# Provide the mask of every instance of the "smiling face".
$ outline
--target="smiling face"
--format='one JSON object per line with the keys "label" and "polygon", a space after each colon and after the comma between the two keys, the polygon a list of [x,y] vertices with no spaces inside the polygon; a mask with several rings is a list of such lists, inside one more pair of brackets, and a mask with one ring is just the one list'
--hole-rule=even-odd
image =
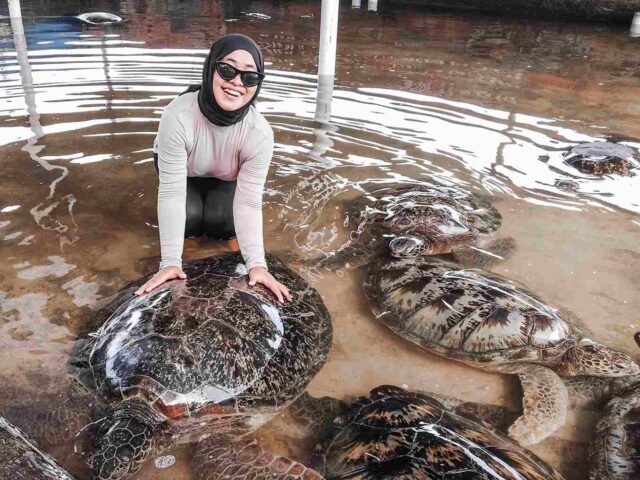
{"label": "smiling face", "polygon": [[[251,99],[255,93],[257,87],[247,87],[242,82],[239,74],[229,81],[223,79],[216,70],[214,70],[213,81],[213,92],[215,100],[222,109],[226,111],[235,111],[245,106]],[[221,61],[229,64],[240,70],[247,71],[257,71],[257,67],[251,54],[244,50],[236,50],[222,58]]]}

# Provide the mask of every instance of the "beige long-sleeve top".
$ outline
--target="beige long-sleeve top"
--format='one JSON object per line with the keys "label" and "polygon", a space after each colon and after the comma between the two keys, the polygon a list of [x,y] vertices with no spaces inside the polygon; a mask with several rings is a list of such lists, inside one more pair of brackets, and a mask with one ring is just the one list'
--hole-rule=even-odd
{"label": "beige long-sleeve top", "polygon": [[221,127],[210,122],[200,111],[197,101],[198,92],[190,92],[177,97],[164,109],[154,144],[154,152],[158,154],[159,181],[158,196],[158,214],[161,254],[160,268],[171,266],[181,266],[186,218],[186,176],[213,177],[228,181],[238,179],[233,204],[233,214],[236,233],[242,255],[248,270],[257,266],[267,267],[264,255],[262,219],[262,194],[273,151],[273,131],[264,117],[252,106],[242,121],[230,126]]}

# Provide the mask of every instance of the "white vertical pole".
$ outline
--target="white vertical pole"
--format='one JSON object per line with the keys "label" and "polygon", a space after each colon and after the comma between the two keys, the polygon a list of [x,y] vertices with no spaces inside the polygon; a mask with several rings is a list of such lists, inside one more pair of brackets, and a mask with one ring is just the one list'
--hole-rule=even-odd
{"label": "white vertical pole", "polygon": [[[21,81],[25,97],[30,126],[34,136],[27,140],[27,144],[21,149],[29,153],[31,159],[38,163],[47,171],[59,170],[63,173],[49,185],[49,195],[46,199],[52,199],[57,184],[69,174],[67,167],[56,165],[52,165],[47,161],[39,157],[39,153],[45,146],[36,144],[38,140],[44,133],[40,120],[40,116],[37,110],[36,95],[33,83],[33,78],[28,56],[27,43],[22,20],[20,2],[19,0],[9,0],[10,14],[10,19],[17,59],[19,65]],[[37,225],[41,225],[40,221],[36,219]]]}
{"label": "white vertical pole", "polygon": [[335,65],[337,38],[338,17],[339,7],[339,0],[322,0],[321,13],[320,41],[319,56],[318,76],[328,75],[335,76]]}
{"label": "white vertical pole", "polygon": [[312,158],[322,161],[322,155],[334,144],[326,133],[337,130],[330,122],[332,98],[335,74],[339,4],[339,0],[322,0],[319,55],[318,80],[317,88],[316,107],[314,119],[318,124],[318,128],[314,129],[316,138],[314,145],[309,154]]}
{"label": "white vertical pole", "polygon": [[636,12],[632,21],[631,27],[630,30],[630,36],[633,37],[640,37],[640,12]]}
{"label": "white vertical pole", "polygon": [[378,0],[368,0],[368,4],[367,5],[368,11],[370,11],[377,12],[378,4]]}
{"label": "white vertical pole", "polygon": [[352,0],[352,9],[357,9],[361,8],[361,0]]}
{"label": "white vertical pole", "polygon": [[[16,18],[20,20],[20,27],[22,27],[21,14],[21,8],[19,0],[8,0],[9,14],[10,18]],[[14,33],[19,35],[24,33],[24,30],[16,31],[13,25],[12,26]]]}

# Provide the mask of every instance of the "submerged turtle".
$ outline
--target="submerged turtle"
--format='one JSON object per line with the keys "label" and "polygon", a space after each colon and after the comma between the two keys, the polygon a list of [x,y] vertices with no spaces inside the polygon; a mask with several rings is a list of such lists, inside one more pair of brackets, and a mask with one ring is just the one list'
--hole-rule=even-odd
{"label": "submerged turtle", "polygon": [[609,142],[593,142],[576,145],[564,155],[564,161],[565,163],[576,168],[584,173],[600,176],[608,174],[617,174],[625,176],[633,175],[630,170],[638,167],[640,160],[640,155],[637,150],[624,144]]}
{"label": "submerged turtle", "polygon": [[[306,396],[294,404],[308,423],[317,443],[315,459],[310,461],[326,479],[399,480],[462,478],[470,480],[562,480],[561,476],[541,460],[512,441],[497,434],[478,420],[461,415],[430,395],[409,392],[395,386],[380,386],[349,404],[328,398],[316,399]],[[195,470],[199,480],[221,478],[221,472],[238,472],[237,478],[266,478],[277,480],[304,478],[293,469],[303,467],[285,459],[278,459],[281,463],[280,471],[261,469],[262,477],[250,476],[259,472],[253,470],[252,456],[237,455],[221,464],[215,454],[216,439],[208,439],[199,445],[195,455]]]}
{"label": "submerged turtle", "polygon": [[509,429],[510,436],[524,445],[536,443],[547,437],[565,422],[567,408],[567,391],[559,376],[589,375],[613,377],[638,374],[640,369],[629,356],[588,339],[575,324],[537,298],[525,288],[498,276],[474,270],[462,270],[455,264],[432,258],[384,259],[371,264],[364,283],[370,305],[376,317],[396,333],[432,352],[482,369],[518,375],[522,384],[524,413]]}
{"label": "submerged turtle", "polygon": [[[588,409],[587,413],[593,417],[597,415],[600,419],[595,427],[590,446],[589,461],[590,480],[634,480],[640,478],[640,375],[626,377],[614,378],[574,377],[564,380],[572,398],[577,398],[581,407]],[[636,342],[640,347],[640,332],[635,335]],[[595,415],[593,409],[601,410]]]}
{"label": "submerged turtle", "polygon": [[635,480],[640,478],[640,375],[630,377],[610,378],[576,377],[565,380],[565,384],[573,398],[577,397],[577,404],[586,411],[581,416],[600,417],[593,431],[589,449],[589,480]]}
{"label": "submerged turtle", "polygon": [[78,340],[70,364],[70,376],[108,405],[108,412],[86,432],[96,433],[90,461],[94,479],[111,480],[118,479],[133,471],[151,455],[176,443],[189,443],[213,434],[230,445],[240,437],[258,428],[299,395],[325,362],[331,345],[332,329],[329,315],[317,292],[276,258],[267,256],[270,271],[276,279],[289,287],[294,300],[278,306],[274,296],[262,286],[250,287],[240,255],[227,255],[194,261],[185,265],[186,281],[175,281],[146,295],[138,297],[132,294],[145,279],[124,290],[97,315],[103,322],[99,329]]}
{"label": "submerged turtle", "polygon": [[37,445],[19,429],[4,418],[0,416],[0,480],[26,479],[31,480],[73,480],[72,475],[63,468],[51,457],[39,449]]}
{"label": "submerged turtle", "polygon": [[[420,184],[384,186],[360,197],[349,205],[345,222],[351,230],[350,239],[335,255],[320,262],[320,266],[330,266],[349,258],[362,257],[361,262],[376,252],[388,250],[392,256],[401,257],[447,254],[456,253],[457,260],[462,261],[463,249],[473,260],[466,262],[475,265],[483,263],[465,247],[476,249],[483,239],[500,227],[502,220],[500,213],[484,199],[458,188]],[[505,252],[513,248],[511,239],[505,239],[489,247]]]}
{"label": "submerged turtle", "polygon": [[127,21],[115,14],[104,12],[90,12],[78,15],[76,18],[83,23],[89,25],[98,25],[105,26],[120,25],[125,23]]}

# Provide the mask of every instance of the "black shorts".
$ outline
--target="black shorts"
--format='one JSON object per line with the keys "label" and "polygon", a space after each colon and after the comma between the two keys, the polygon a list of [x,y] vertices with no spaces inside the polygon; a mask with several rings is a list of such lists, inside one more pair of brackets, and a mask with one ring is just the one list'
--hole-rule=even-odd
{"label": "black shorts", "polygon": [[[226,240],[236,238],[233,215],[233,202],[237,181],[226,181],[211,177],[187,177],[186,221],[185,230],[185,237],[194,237],[205,235],[220,240]],[[158,172],[158,157],[154,152],[154,166]]]}

